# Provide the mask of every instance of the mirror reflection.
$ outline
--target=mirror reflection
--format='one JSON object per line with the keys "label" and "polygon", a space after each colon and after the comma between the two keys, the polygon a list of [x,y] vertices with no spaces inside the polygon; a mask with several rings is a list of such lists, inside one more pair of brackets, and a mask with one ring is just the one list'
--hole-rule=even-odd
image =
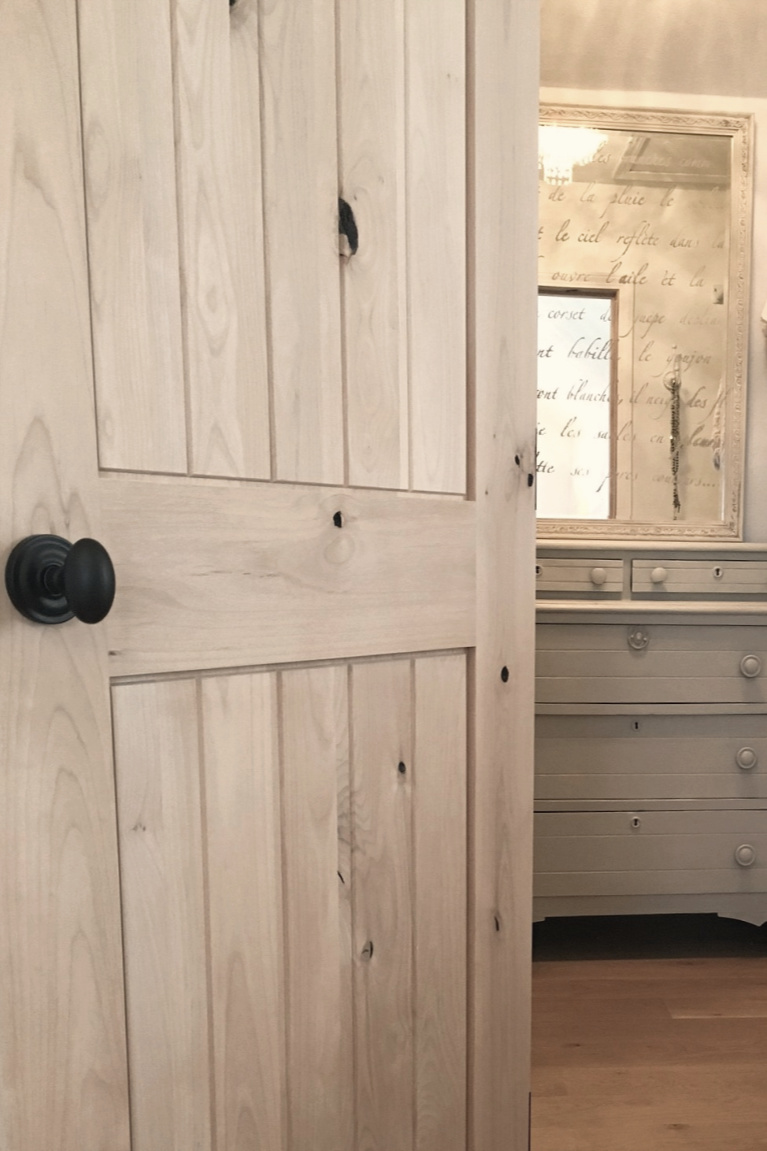
{"label": "mirror reflection", "polygon": [[744,174],[749,131],[748,119],[622,110],[543,107],[540,134],[538,504],[540,534],[740,535],[741,402],[745,320],[748,182]]}

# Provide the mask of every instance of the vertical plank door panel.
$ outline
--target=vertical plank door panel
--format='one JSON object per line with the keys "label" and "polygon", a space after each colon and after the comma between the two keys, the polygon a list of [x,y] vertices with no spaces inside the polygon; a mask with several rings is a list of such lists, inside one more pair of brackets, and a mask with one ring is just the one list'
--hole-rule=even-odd
{"label": "vertical plank door panel", "polygon": [[284,672],[281,677],[281,726],[283,746],[283,776],[286,942],[289,955],[287,1017],[290,1151],[353,1151],[351,984],[347,931],[344,926],[345,902],[340,890],[352,881],[347,868],[343,878],[339,836],[338,775],[346,788],[349,767],[347,667],[339,666]]}
{"label": "vertical plank door panel", "polygon": [[276,0],[260,0],[262,60],[264,201],[274,411],[276,479],[330,484],[344,482],[343,393],[341,365],[335,52],[335,5],[324,0],[305,0],[299,5]]}
{"label": "vertical plank door panel", "polygon": [[344,261],[344,335],[346,352],[349,482],[355,485],[407,489],[409,481],[406,206],[405,126],[406,106],[405,73],[405,0],[384,4],[371,0],[361,0],[355,6],[339,6],[339,115],[343,195],[353,209],[360,239],[358,252]]}
{"label": "vertical plank door panel", "polygon": [[191,467],[193,474],[251,478],[270,477],[269,392],[267,373],[259,98],[258,14],[254,0],[243,0],[230,15],[229,4],[195,0],[173,0],[178,134],[178,159],[184,328],[190,413]]}
{"label": "vertical plank door panel", "polygon": [[477,513],[477,644],[472,666],[471,871],[470,956],[471,1032],[469,1151],[528,1149],[531,947],[535,512],[534,508],[537,263],[537,213],[538,0],[470,0],[470,44],[473,153],[470,168],[471,271],[470,312],[473,333],[470,377],[476,400],[473,489]]}
{"label": "vertical plank door panel", "polygon": [[210,913],[211,1003],[215,1089],[216,1151],[285,1151],[284,970],[276,675],[259,674],[204,678],[201,683],[204,766],[204,797]]}
{"label": "vertical plank door panel", "polygon": [[412,1151],[414,1131],[413,869],[412,864],[412,669],[410,660],[355,665],[352,669],[352,806],[354,826],[354,966],[357,1144],[359,1151]]}
{"label": "vertical plank door panel", "polygon": [[466,816],[467,691],[466,656],[461,654],[415,660],[414,848],[416,1151],[466,1151],[467,900]]}
{"label": "vertical plank door panel", "polygon": [[211,1151],[211,1093],[207,999],[208,993],[196,682],[189,680],[115,686],[112,690],[121,868],[130,1071],[133,1151]]}
{"label": "vertical plank door panel", "polygon": [[99,457],[102,468],[182,473],[187,470],[185,404],[182,354],[169,7],[150,0],[81,0],[78,7],[82,69],[82,111],[94,361],[97,399]]}
{"label": "vertical plank door panel", "polygon": [[[0,1146],[11,1151],[54,1147],[63,1151],[129,1151],[129,1132],[117,858],[105,650],[99,628],[35,626],[17,614],[4,593],[0,598],[3,655],[0,678]],[[93,406],[78,84],[75,0],[42,0],[34,4],[0,4],[0,500],[0,533],[4,565],[11,545],[34,532],[52,532],[71,538],[99,533],[95,420]]]}
{"label": "vertical plank door panel", "polygon": [[418,490],[462,493],[466,490],[466,235],[466,89],[465,0],[408,0],[406,7],[407,126],[408,301],[410,318],[410,360],[412,487]]}

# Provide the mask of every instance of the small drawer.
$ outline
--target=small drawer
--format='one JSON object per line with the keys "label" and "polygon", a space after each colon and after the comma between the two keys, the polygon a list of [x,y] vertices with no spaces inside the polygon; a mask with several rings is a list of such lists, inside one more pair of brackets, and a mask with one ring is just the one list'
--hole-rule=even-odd
{"label": "small drawer", "polygon": [[622,715],[540,715],[536,721],[535,762],[535,794],[538,801],[604,801],[742,799],[767,799],[767,717],[759,715]]}
{"label": "small drawer", "polygon": [[720,596],[767,596],[767,563],[759,561],[648,559],[633,559],[631,574],[632,592],[645,595],[697,595],[713,598]]}
{"label": "small drawer", "polygon": [[542,558],[536,561],[536,594],[559,593],[587,594],[600,596],[610,593],[621,593],[623,586],[623,561],[619,559]]}
{"label": "small drawer", "polygon": [[681,625],[647,624],[640,622],[624,624],[538,624],[536,631],[536,698],[538,703],[587,703],[591,704],[642,703],[739,703],[761,705],[767,702],[767,626],[744,627],[712,624]]}
{"label": "small drawer", "polygon": [[669,811],[573,812],[539,814],[535,818],[534,893],[537,897],[743,893],[767,891],[767,811]]}

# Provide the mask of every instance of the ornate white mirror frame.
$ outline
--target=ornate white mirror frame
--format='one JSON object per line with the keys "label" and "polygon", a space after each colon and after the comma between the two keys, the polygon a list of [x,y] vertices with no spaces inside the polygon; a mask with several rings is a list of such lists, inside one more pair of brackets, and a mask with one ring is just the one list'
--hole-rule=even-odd
{"label": "ornate white mirror frame", "polygon": [[[630,330],[619,331],[614,352],[622,415],[612,421],[615,428],[630,426],[629,436],[637,442],[633,489],[610,519],[540,518],[537,526],[539,539],[644,539],[698,541],[742,539],[745,388],[752,196],[752,116],[547,104],[541,107],[541,125],[587,128],[603,133],[595,155],[576,166],[574,184],[566,168],[540,183],[541,286],[574,294],[580,289],[615,287],[624,298],[630,294],[635,311]],[[686,229],[680,223],[680,211],[706,210],[713,197],[722,208],[720,240],[712,239],[714,222],[695,235],[695,217]],[[639,407],[652,392],[656,425],[650,437],[648,412]],[[539,483],[545,434],[556,438],[557,427],[539,428]],[[648,301],[656,288],[663,303],[650,308]],[[674,388],[676,392],[676,446],[673,439]],[[587,214],[590,196],[594,204],[593,228]],[[718,167],[721,157],[729,162],[729,173]],[[725,147],[718,147],[709,137],[725,138]],[[627,143],[613,146],[623,133]]]}

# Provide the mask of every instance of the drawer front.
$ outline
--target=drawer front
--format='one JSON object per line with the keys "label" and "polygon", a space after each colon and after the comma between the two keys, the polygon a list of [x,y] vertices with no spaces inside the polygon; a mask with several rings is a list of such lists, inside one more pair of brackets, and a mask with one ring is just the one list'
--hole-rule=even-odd
{"label": "drawer front", "polygon": [[538,624],[536,631],[536,697],[539,703],[741,703],[757,705],[767,703],[767,627],[755,626],[642,624]]}
{"label": "drawer front", "polygon": [[623,560],[617,559],[539,558],[536,564],[536,594],[557,593],[571,593],[576,594],[587,593],[591,597],[614,593],[621,593],[623,588]]}
{"label": "drawer front", "polygon": [[642,895],[767,892],[767,811],[735,811],[699,811],[548,813],[535,816],[535,896]]}
{"label": "drawer front", "polygon": [[634,559],[632,563],[631,590],[636,593],[663,596],[684,594],[699,595],[711,598],[722,596],[767,595],[767,563],[760,561],[698,560]]}
{"label": "drawer front", "polygon": [[674,799],[767,799],[767,715],[665,715],[569,716],[549,715],[536,717],[535,780],[536,799],[550,801]]}

